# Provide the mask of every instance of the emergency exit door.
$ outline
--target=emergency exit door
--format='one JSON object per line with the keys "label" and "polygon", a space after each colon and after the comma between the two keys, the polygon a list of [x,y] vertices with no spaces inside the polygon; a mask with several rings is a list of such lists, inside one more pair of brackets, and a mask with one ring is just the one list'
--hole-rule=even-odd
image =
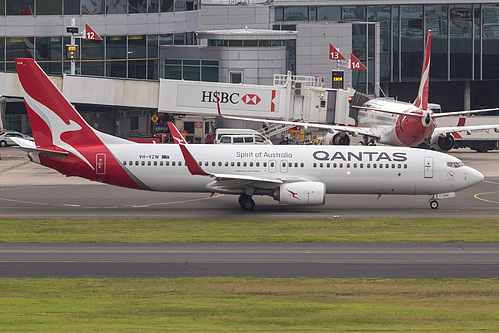
{"label": "emergency exit door", "polygon": [[425,157],[424,160],[424,178],[433,178],[433,158],[431,157]]}
{"label": "emergency exit door", "polygon": [[96,155],[96,174],[101,175],[105,175],[106,171],[106,154],[102,153],[100,153]]}

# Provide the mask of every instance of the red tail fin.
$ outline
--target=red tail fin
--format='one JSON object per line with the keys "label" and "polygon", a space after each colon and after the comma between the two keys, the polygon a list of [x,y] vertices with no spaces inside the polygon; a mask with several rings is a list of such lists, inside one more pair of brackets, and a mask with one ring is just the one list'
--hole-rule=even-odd
{"label": "red tail fin", "polygon": [[431,30],[429,30],[428,33],[425,51],[421,77],[420,85],[417,98],[414,103],[415,106],[421,109],[426,110],[428,109],[428,101],[429,79],[430,62],[431,48]]}
{"label": "red tail fin", "polygon": [[93,129],[89,126],[42,70],[34,60],[29,58],[15,59],[19,79],[24,93],[26,106],[35,142],[37,146],[55,146],[64,149],[68,146],[102,144],[102,142],[97,136]]}

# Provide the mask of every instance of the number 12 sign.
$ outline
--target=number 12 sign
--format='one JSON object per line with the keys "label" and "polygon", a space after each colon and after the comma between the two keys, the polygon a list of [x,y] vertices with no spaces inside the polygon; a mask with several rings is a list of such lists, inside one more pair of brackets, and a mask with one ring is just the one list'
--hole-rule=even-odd
{"label": "number 12 sign", "polygon": [[86,23],[85,35],[85,39],[88,40],[102,40],[102,38],[87,24]]}

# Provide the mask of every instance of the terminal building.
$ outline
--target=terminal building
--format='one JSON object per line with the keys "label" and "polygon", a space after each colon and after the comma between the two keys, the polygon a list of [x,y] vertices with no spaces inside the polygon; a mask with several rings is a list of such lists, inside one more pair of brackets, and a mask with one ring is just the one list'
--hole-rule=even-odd
{"label": "terminal building", "polygon": [[[218,124],[213,113],[182,112],[161,101],[162,86],[171,85],[171,80],[229,83],[247,85],[273,85],[275,76],[290,74],[318,78],[324,87],[332,87],[332,71],[343,72],[343,86],[370,95],[385,95],[409,102],[415,98],[419,83],[426,32],[432,30],[430,101],[441,105],[443,112],[499,106],[499,68],[499,2],[431,0],[402,4],[398,1],[350,1],[320,0],[316,1],[278,0],[268,1],[234,0],[0,0],[0,88],[2,112],[1,127],[29,133],[30,129],[15,77],[14,58],[32,56],[55,81],[89,123],[103,131],[124,137],[149,136],[163,128],[162,123],[151,122],[152,115],[159,115],[162,120],[178,119],[177,125],[195,138],[202,138]],[[102,37],[102,41],[77,38],[78,52],[75,78],[70,75],[70,61],[66,60],[65,48],[70,42],[70,35],[66,29],[74,18],[81,33],[87,23]],[[329,60],[329,44],[334,45],[346,59],[352,53],[368,68],[364,71],[349,69],[347,61]]]}

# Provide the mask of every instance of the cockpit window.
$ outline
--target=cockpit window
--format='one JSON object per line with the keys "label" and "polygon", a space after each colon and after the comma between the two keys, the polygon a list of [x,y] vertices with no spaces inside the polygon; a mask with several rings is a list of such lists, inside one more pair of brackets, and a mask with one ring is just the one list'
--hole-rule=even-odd
{"label": "cockpit window", "polygon": [[447,162],[447,166],[453,168],[458,168],[464,166],[464,163],[462,162]]}

